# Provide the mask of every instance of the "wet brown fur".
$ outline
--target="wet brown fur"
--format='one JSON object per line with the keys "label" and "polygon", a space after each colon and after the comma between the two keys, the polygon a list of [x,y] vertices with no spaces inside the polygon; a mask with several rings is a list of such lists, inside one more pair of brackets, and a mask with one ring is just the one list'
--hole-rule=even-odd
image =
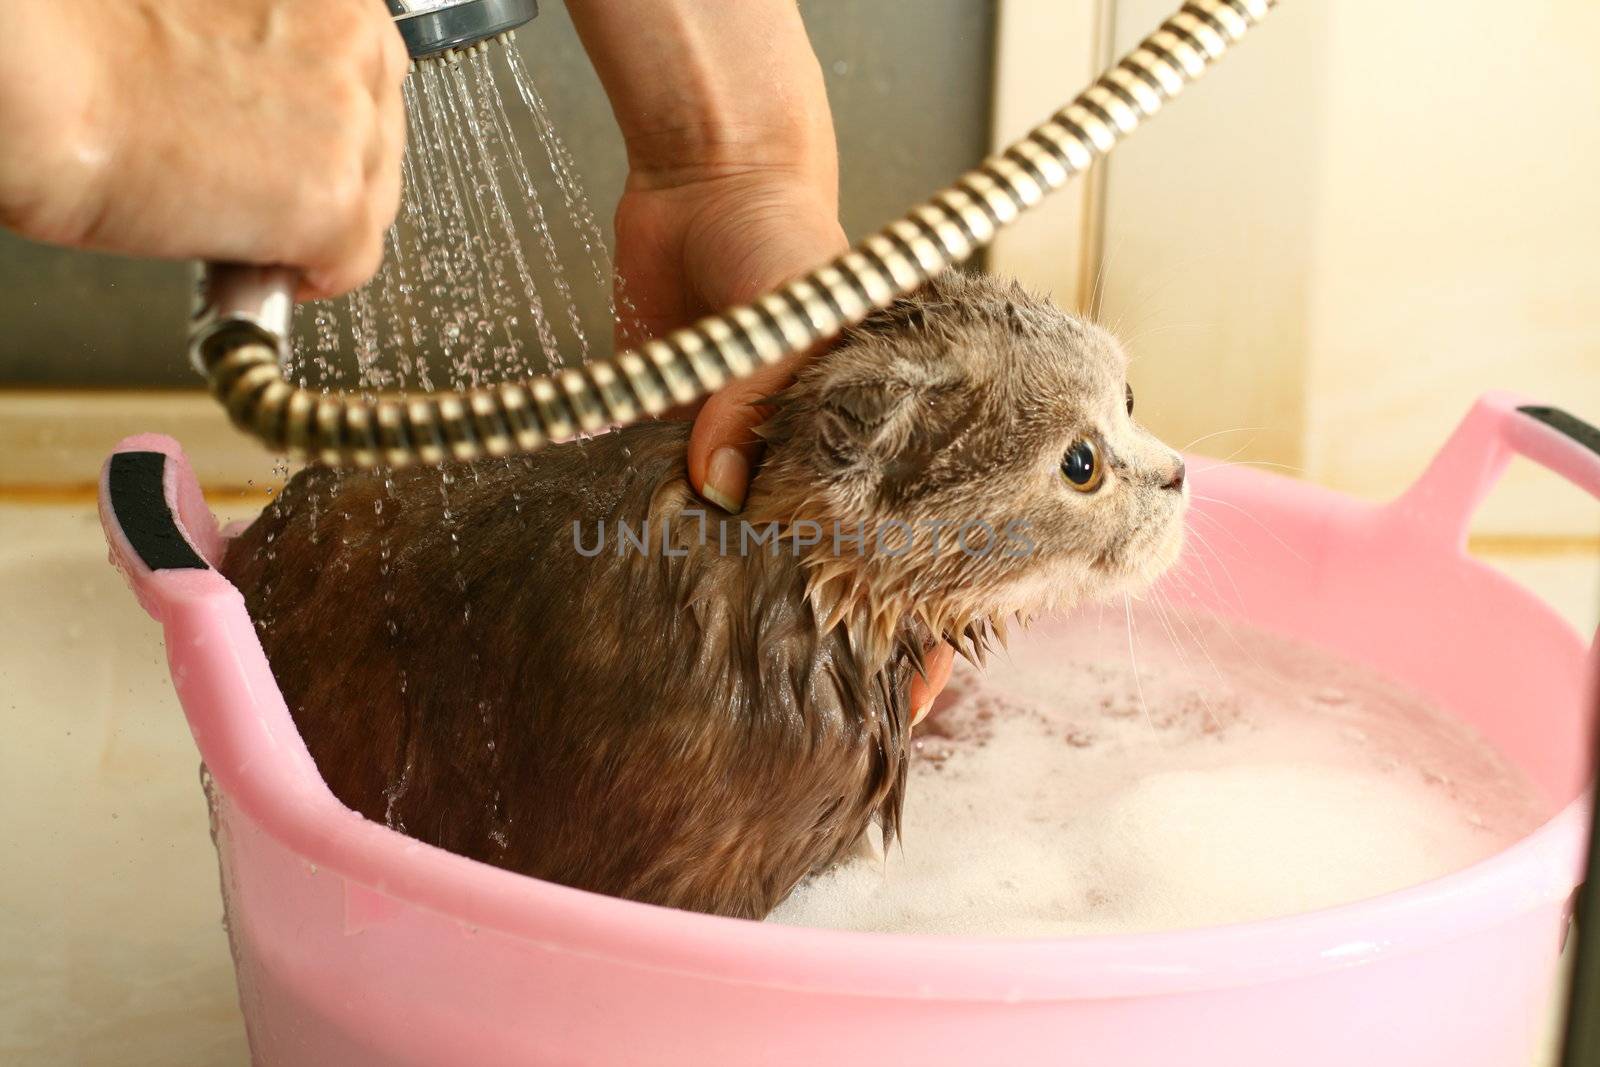
{"label": "wet brown fur", "polygon": [[[1171,482],[1172,454],[1116,416],[1124,395],[1122,353],[1103,333],[994,280],[949,275],[853,332],[786,393],[765,429],[770,454],[750,493],[748,518],[787,531],[779,550],[718,551],[741,540],[739,521],[699,502],[685,482],[686,425],[650,423],[513,459],[380,474],[307,469],[229,548],[223,570],[242,591],[299,730],[335,796],[361,814],[473,859],[597,892],[707,912],[760,918],[802,878],[853,848],[874,818],[892,839],[898,825],[908,762],[908,682],[937,634],[978,655],[1007,615],[1144,583],[1171,557],[1180,505],[1156,490]],[[1039,545],[1025,559],[945,557],[920,544],[899,558],[795,546],[797,526],[975,515],[1032,522]],[[1072,493],[1050,466],[1084,432],[1099,433],[1126,500]],[[646,553],[622,536],[619,520],[652,538]]]}

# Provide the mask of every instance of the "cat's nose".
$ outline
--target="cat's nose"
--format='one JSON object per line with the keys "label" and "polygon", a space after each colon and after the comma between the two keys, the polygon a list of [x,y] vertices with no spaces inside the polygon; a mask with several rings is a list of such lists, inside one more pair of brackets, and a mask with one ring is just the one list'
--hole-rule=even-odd
{"label": "cat's nose", "polygon": [[1168,478],[1163,484],[1163,488],[1176,491],[1181,491],[1185,483],[1186,475],[1186,467],[1184,462],[1180,457]]}

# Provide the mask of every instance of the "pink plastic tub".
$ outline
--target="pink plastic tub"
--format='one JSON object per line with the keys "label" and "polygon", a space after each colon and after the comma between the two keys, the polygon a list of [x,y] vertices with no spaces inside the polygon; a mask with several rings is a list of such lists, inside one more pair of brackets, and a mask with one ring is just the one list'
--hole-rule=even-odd
{"label": "pink plastic tub", "polygon": [[1526,839],[1466,871],[1384,897],[1280,920],[1170,933],[1049,940],[1003,940],[812,931],[702,916],[615,900],[514,875],[423,845],[344,809],[325,788],[287,713],[237,591],[213,569],[223,541],[175,442],[155,436],[126,440],[105,467],[100,505],[114,560],[164,631],[174,682],[209,774],[225,904],[251,1049],[258,1064],[463,1064],[1044,1064],[1169,1067],[1173,1064],[1506,1067],[1527,1061],[1555,971],[1584,847],[1591,664],[1584,640],[1536,598],[1462,551],[1468,518],[1514,451],[1536,460],[1600,496],[1600,434],[1567,416],[1496,395],[1480,401],[1416,485],[1396,501],[1378,507],[1253,470],[1227,467],[1196,475],[1203,513],[1228,532],[1206,537],[1226,556],[1233,581],[1170,587],[1174,597],[1324,646],[1431,696],[1496,743],[1547,791],[1553,818]]}

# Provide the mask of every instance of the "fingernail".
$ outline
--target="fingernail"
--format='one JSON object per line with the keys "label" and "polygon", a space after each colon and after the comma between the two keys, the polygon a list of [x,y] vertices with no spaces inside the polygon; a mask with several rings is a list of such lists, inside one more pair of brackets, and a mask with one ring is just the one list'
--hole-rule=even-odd
{"label": "fingernail", "polygon": [[702,489],[703,496],[727,512],[737,514],[742,508],[748,488],[749,476],[749,463],[742,452],[732,447],[723,447],[713,453]]}

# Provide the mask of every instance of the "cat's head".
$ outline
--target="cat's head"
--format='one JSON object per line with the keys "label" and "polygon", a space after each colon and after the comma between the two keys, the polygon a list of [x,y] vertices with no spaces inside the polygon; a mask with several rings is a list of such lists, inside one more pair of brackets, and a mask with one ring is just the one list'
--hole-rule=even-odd
{"label": "cat's head", "polygon": [[1182,457],[1135,423],[1125,352],[1108,332],[1006,282],[951,271],[866,321],[803,371],[763,430],[770,453],[749,497],[751,520],[775,519],[809,541],[816,523],[821,537],[806,549],[813,601],[830,619],[868,616],[877,631],[910,612],[938,633],[955,637],[976,621],[1067,606],[1145,587],[1173,561],[1180,549],[1187,495]]}

